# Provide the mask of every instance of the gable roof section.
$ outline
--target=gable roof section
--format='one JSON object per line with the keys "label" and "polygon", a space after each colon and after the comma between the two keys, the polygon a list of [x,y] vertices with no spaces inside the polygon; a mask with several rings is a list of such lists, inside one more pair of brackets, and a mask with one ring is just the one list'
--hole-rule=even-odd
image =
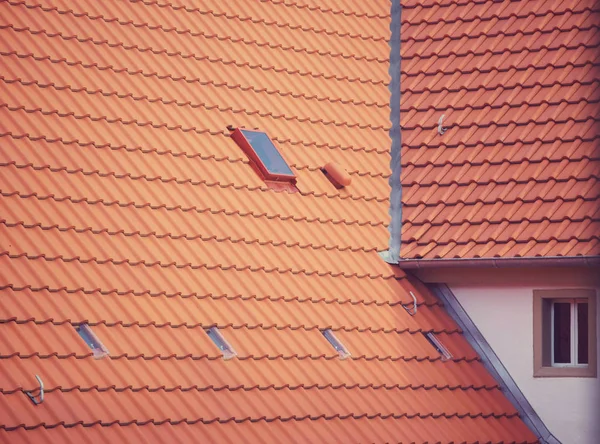
{"label": "gable roof section", "polygon": [[[599,101],[600,97],[599,44],[600,7],[596,1],[526,2],[404,2],[402,21],[402,89],[401,120],[403,127],[403,176],[404,218],[401,257],[407,259],[492,258],[600,256],[599,151]],[[438,121],[443,114],[446,133],[438,135]]]}
{"label": "gable roof section", "polygon": [[[390,20],[388,2],[336,3],[238,2],[242,10],[221,10],[229,1],[197,6],[153,1],[68,1],[0,2],[0,44],[3,102],[0,106],[0,356],[0,440],[17,443],[36,441],[219,442],[478,441],[530,442],[535,440],[438,301],[426,289],[380,260],[376,252],[386,246],[389,102],[387,63]],[[272,137],[298,177],[299,193],[273,192],[260,180],[228,133],[226,125],[260,127]],[[321,165],[334,159],[352,173],[352,185],[336,191],[320,171]],[[111,355],[97,361],[73,327],[87,321]],[[216,325],[239,355],[226,362],[202,329]],[[353,355],[342,362],[319,331],[330,326]],[[434,330],[454,357],[443,363],[422,334]],[[36,374],[45,382],[45,401],[36,407],[23,392],[37,389]],[[401,305],[412,301],[410,290],[416,295],[420,311],[412,318]]]}

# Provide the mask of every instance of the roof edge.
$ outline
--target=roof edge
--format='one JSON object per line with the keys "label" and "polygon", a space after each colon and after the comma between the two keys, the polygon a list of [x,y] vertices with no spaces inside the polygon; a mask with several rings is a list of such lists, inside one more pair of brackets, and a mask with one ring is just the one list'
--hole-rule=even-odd
{"label": "roof edge", "polygon": [[426,284],[429,289],[443,302],[444,308],[461,328],[466,339],[481,358],[486,369],[498,382],[509,401],[514,405],[523,421],[538,438],[542,444],[561,444],[559,440],[551,433],[518,386],[491,346],[482,334],[474,322],[465,310],[447,284]]}
{"label": "roof edge", "polygon": [[523,267],[596,267],[600,266],[600,256],[570,256],[566,257],[556,256],[551,256],[547,257],[521,257],[499,258],[459,258],[437,259],[399,259],[398,266],[403,269],[453,268],[458,267],[500,268]]}

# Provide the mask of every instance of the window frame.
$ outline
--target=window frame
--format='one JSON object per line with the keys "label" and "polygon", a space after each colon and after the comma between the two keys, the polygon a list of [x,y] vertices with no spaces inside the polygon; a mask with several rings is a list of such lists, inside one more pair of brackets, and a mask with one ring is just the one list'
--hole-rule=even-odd
{"label": "window frame", "polygon": [[[596,322],[597,318],[596,293],[595,289],[559,289],[555,290],[533,290],[533,301],[534,377],[597,377],[597,349]],[[554,304],[566,302],[570,303],[571,317],[570,323],[571,333],[571,363],[554,363]],[[588,306],[588,364],[577,364],[577,345],[577,303],[587,302]]]}
{"label": "window frame", "polygon": [[[277,182],[288,182],[295,185],[296,181],[296,176],[283,155],[265,131],[255,130],[240,127],[235,129],[231,134],[231,137],[246,154],[257,171],[261,175],[263,180]],[[275,173],[269,170],[261,158],[244,133],[260,133],[265,135],[269,140],[291,173],[292,174]]]}

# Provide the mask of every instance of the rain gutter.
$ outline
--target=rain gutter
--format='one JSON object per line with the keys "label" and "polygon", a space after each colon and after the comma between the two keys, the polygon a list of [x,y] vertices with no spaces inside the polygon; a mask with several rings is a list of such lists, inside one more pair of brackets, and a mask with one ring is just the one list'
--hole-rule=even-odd
{"label": "rain gutter", "polygon": [[600,267],[600,256],[574,256],[570,257],[550,256],[551,257],[493,258],[459,258],[437,259],[400,259],[398,266],[403,269],[416,269],[449,268],[467,267],[476,268],[501,268],[524,267]]}

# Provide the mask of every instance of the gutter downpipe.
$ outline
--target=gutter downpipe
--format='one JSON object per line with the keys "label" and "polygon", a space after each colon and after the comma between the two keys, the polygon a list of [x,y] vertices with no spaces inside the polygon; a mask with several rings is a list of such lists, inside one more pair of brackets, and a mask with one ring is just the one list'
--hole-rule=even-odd
{"label": "gutter downpipe", "polygon": [[402,224],[402,190],[400,178],[401,174],[401,140],[400,117],[401,87],[400,89],[401,67],[401,14],[402,8],[399,0],[392,0],[390,29],[391,35],[389,43],[390,49],[390,63],[388,72],[391,78],[389,86],[390,95],[390,114],[391,128],[389,133],[392,141],[390,165],[391,175],[389,179],[390,190],[390,203],[389,212],[391,219],[388,229],[390,235],[388,249],[379,253],[380,257],[389,264],[398,264],[400,255]]}

